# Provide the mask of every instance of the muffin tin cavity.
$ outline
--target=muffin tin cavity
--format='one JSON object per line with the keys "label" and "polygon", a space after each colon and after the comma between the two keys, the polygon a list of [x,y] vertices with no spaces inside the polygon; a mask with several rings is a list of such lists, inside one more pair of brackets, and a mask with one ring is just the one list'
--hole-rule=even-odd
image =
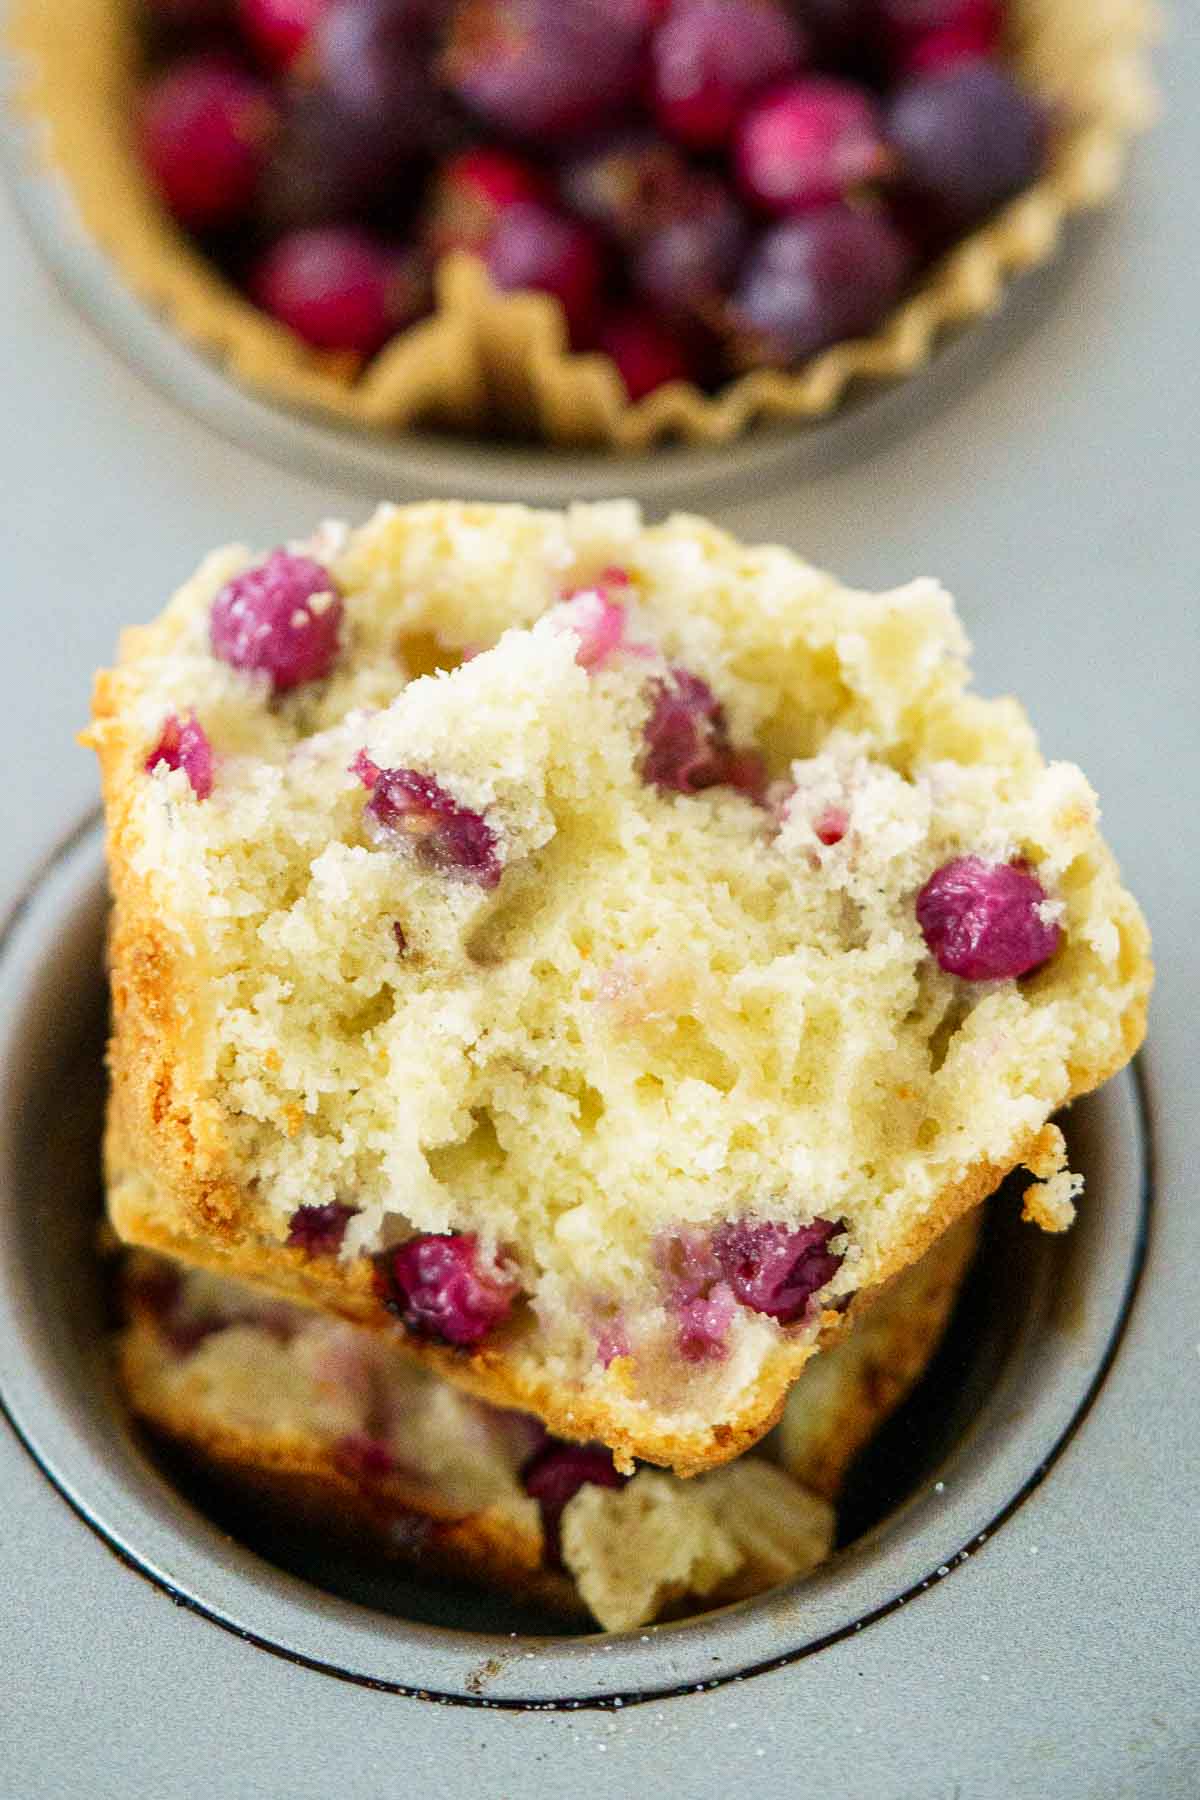
{"label": "muffin tin cavity", "polygon": [[129,1566],[191,1609],[273,1653],[356,1681],[466,1704],[557,1707],[624,1702],[721,1682],[804,1657],[877,1620],[946,1578],[969,1583],[975,1556],[1004,1552],[990,1540],[1063,1455],[1086,1455],[1086,1444],[1072,1441],[1117,1351],[1144,1255],[1150,1201],[1148,1121],[1136,1070],[1073,1110],[1067,1127],[1073,1162],[1089,1184],[1075,1229],[1056,1240],[1018,1222],[1019,1200],[1007,1191],[994,1204],[982,1248],[946,1342],[920,1388],[861,1459],[841,1508],[841,1551],[807,1583],[689,1621],[619,1637],[564,1636],[562,1622],[396,1571],[370,1576],[299,1534],[287,1543],[158,1462],[122,1416],[105,1349],[111,1325],[99,1239],[98,1147],[103,1090],[105,894],[98,829],[86,823],[36,876],[8,922],[0,949],[0,1021],[4,1074],[0,1098],[0,1397],[17,1434],[64,1500]]}

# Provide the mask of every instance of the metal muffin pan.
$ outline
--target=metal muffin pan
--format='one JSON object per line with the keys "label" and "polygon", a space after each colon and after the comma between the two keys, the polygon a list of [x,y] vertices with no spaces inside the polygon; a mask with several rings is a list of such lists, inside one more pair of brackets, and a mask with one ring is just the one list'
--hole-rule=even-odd
{"label": "metal muffin pan", "polygon": [[962,1437],[903,1507],[805,1584],[683,1624],[606,1640],[509,1633],[510,1609],[494,1604],[492,1630],[447,1628],[463,1604],[413,1583],[384,1583],[394,1608],[447,1623],[423,1624],[343,1603],[237,1549],[170,1490],[123,1423],[107,1368],[104,1283],[96,1252],[96,1167],[102,1051],[105,888],[98,828],[75,833],[37,880],[0,950],[0,1055],[9,1074],[0,1098],[0,1183],[9,1198],[0,1239],[0,1337],[8,1370],[2,1398],[15,1429],[59,1492],[113,1548],[200,1614],[306,1665],[405,1693],[419,1689],[465,1703],[560,1705],[637,1700],[796,1662],[865,1627],[963,1567],[1045,1478],[1092,1405],[1117,1348],[1144,1259],[1151,1198],[1149,1125],[1136,1077],[1126,1075],[1072,1115],[1072,1155],[1103,1200],[1060,1245],[1016,1228],[1010,1213],[1004,1245],[992,1254],[992,1330],[980,1332],[972,1359],[947,1375],[944,1405],[958,1410]]}
{"label": "metal muffin pan", "polygon": [[[851,1800],[1193,1799],[1200,1790],[1200,1646],[1194,1515],[1200,1486],[1196,1034],[1200,1000],[1194,897],[1200,876],[1200,644],[1195,601],[1200,385],[1192,344],[1200,226],[1191,174],[1200,163],[1200,34],[1185,20],[1162,67],[1168,117],[1138,156],[1124,200],[990,327],[951,344],[926,377],[813,433],[750,444],[700,470],[668,458],[598,467],[517,453],[477,461],[444,443],[397,452],[340,443],[226,390],[219,407],[163,370],[157,351],[94,266],[60,210],[41,244],[103,335],[99,342],[59,299],[0,195],[0,297],[8,431],[0,435],[0,488],[7,503],[0,895],[19,899],[0,957],[0,1387],[16,1429],[0,1428],[0,1643],[5,1655],[0,1791],[36,1800],[271,1796],[370,1800],[410,1788],[491,1796],[792,1793],[814,1785]],[[1001,1370],[956,1448],[866,1540],[797,1592],[627,1639],[508,1637],[499,1619],[430,1626],[340,1599],[242,1549],[174,1493],[112,1410],[91,1241],[93,1123],[85,1116],[100,1021],[96,961],[102,909],[95,838],[86,831],[39,872],[39,859],[93,800],[94,772],[69,739],[84,717],[88,679],[125,622],[150,616],[208,546],[229,538],[266,544],[326,513],[361,517],[366,501],[438,490],[542,498],[634,489],[655,507],[686,494],[746,538],[777,538],[866,585],[937,571],[960,598],[984,691],[1019,690],[1052,752],[1082,762],[1104,799],[1107,829],[1154,927],[1161,977],[1142,1069],[1075,1111],[1070,1134],[1091,1178],[1078,1231],[1054,1246],[1014,1226],[1013,1295],[1028,1268],[1031,1284]],[[1152,1222],[1135,1288],[1146,1148],[1154,1158]],[[46,1120],[66,1162],[47,1161]]]}

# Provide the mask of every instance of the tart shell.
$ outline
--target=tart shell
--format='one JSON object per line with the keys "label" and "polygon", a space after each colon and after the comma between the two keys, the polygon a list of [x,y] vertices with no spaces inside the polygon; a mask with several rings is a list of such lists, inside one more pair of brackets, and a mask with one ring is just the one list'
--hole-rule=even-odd
{"label": "tart shell", "polygon": [[1012,277],[1051,258],[1069,215],[1106,202],[1118,185],[1131,138],[1151,121],[1155,106],[1146,53],[1158,20],[1150,0],[1010,0],[1008,56],[1025,83],[1048,104],[1056,124],[1043,176],[926,272],[915,290],[874,335],[828,348],[794,371],[756,370],[710,394],[687,382],[669,382],[632,405],[609,357],[569,352],[560,305],[544,294],[496,292],[478,260],[456,253],[438,269],[435,312],[397,337],[364,368],[343,356],[319,353],[253,306],[204,259],[157,201],[140,167],[130,127],[139,51],[130,0],[12,0],[6,37],[20,64],[16,103],[38,129],[38,152],[66,184],[84,227],[107,251],[142,300],[164,313],[178,334],[244,385],[271,400],[377,431],[397,431],[421,422],[491,436],[519,431],[553,445],[645,451],[667,440],[711,446],[732,442],[760,420],[814,420],[834,412],[855,384],[910,376],[930,360],[941,333],[996,310]]}

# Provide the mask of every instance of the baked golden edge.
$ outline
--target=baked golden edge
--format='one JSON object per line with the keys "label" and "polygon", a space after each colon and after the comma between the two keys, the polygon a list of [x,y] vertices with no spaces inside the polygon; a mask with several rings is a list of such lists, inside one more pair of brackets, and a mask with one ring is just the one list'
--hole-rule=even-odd
{"label": "baked golden edge", "polygon": [[[130,1409],[154,1435],[167,1439],[197,1467],[236,1495],[248,1496],[313,1525],[334,1530],[340,1539],[437,1573],[470,1578],[566,1615],[587,1615],[570,1577],[543,1566],[543,1539],[490,1510],[462,1514],[447,1506],[427,1487],[407,1484],[402,1471],[357,1482],[319,1439],[277,1438],[228,1425],[217,1426],[179,1396],[169,1398],[153,1391],[152,1368],[164,1353],[158,1321],[133,1282],[122,1287],[126,1323],[115,1345],[119,1378]],[[938,1348],[978,1242],[980,1219],[975,1213],[941,1239],[900,1284],[890,1283],[857,1355],[853,1332],[843,1344],[852,1353],[841,1369],[835,1391],[795,1457],[780,1460],[799,1483],[834,1503],[852,1460],[911,1391]],[[417,1527],[410,1535],[402,1529],[406,1517]],[[721,1604],[720,1589],[705,1604]]]}

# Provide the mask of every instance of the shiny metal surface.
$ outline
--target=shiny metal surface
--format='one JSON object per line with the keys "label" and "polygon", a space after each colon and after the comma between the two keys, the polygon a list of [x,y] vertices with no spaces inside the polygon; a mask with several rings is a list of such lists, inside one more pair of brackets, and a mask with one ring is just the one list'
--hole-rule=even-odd
{"label": "shiny metal surface", "polygon": [[[65,1281],[55,1223],[73,1215],[51,1176],[39,1201],[29,1130],[39,1104],[67,1124],[80,1104],[62,1055],[93,1004],[82,971],[95,940],[94,849],[81,841],[21,914],[0,969],[4,1005],[1,1391],[58,1481],[155,1579],[130,1566],[60,1496],[14,1432],[0,1425],[0,1632],[6,1671],[0,1736],[3,1792],[23,1796],[384,1796],[411,1789],[496,1796],[831,1791],[854,1800],[1034,1800],[1045,1795],[1191,1797],[1200,1791],[1200,1685],[1195,1530],[1200,1451],[1196,1270],[1200,1265],[1195,1035],[1200,999],[1194,897],[1200,874],[1200,632],[1196,620],[1198,409],[1194,279],[1200,236],[1193,181],[1200,158],[1200,32],[1181,8],[1174,43],[1161,62],[1170,108],[1117,209],[1088,233],[1025,322],[1014,311],[994,351],[966,344],[972,366],[935,395],[913,396],[893,429],[871,430],[781,487],[774,447],[732,487],[725,469],[703,503],[744,536],[781,538],[865,585],[936,571],[960,598],[985,690],[1020,689],[1051,752],[1081,761],[1104,799],[1107,828],[1154,925],[1162,974],[1144,1066],[1156,1154],[1155,1213],[1143,1279],[1109,1373],[1053,1464],[1035,1479],[1095,1381],[1133,1262],[1138,1120],[1128,1079],[1080,1115],[1093,1169],[1087,1211],[1063,1267],[1104,1277],[1036,1336],[1024,1374],[951,1464],[943,1494],[921,1497],[876,1543],[795,1597],[611,1646],[513,1641],[496,1658],[322,1598],[255,1562],[139,1475],[99,1404],[91,1301]],[[325,513],[363,514],[367,486],[403,498],[402,477],[312,456],[302,467],[218,434],[136,375],[79,317],[34,258],[6,201],[0,201],[0,298],[7,430],[0,435],[6,562],[0,894],[9,899],[94,798],[94,769],[70,739],[85,715],[88,679],[123,623],[151,615],[209,545],[235,536],[261,545]],[[949,1576],[919,1584],[1013,1495],[1036,1482],[1003,1526]],[[385,1691],[376,1682],[516,1706],[494,1711]],[[764,1673],[728,1679],[825,1634],[834,1642]],[[429,478],[462,489],[476,478],[441,464]],[[238,1632],[269,1639],[308,1661],[290,1661]],[[225,1630],[171,1593],[221,1615]],[[631,1703],[595,1711],[605,1691]]]}

